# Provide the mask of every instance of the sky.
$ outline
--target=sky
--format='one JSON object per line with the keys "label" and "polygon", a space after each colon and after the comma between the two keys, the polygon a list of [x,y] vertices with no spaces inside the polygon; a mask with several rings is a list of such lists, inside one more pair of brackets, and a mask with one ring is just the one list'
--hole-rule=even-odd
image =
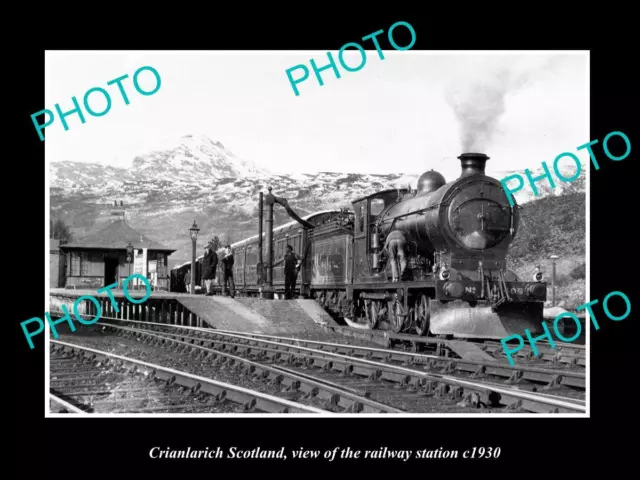
{"label": "sky", "polygon": [[[321,72],[325,85],[320,87],[309,64],[312,57],[320,67],[328,63],[327,52],[132,52],[45,52],[45,108],[54,111],[56,102],[64,112],[73,108],[71,97],[75,96],[81,105],[85,92],[94,87],[104,87],[111,95],[112,109],[103,117],[86,116],[84,125],[75,113],[67,118],[69,130],[65,132],[58,117],[45,131],[46,162],[66,160],[127,167],[136,154],[145,154],[166,138],[205,134],[239,156],[275,173],[337,172],[419,174],[432,168],[448,177],[459,174],[460,164],[456,157],[470,149],[488,154],[487,173],[539,167],[542,161],[551,162],[561,152],[573,152],[587,162],[587,152],[578,153],[575,148],[589,141],[589,115],[588,52],[509,53],[384,51],[384,61],[372,49],[362,70],[349,73],[338,64],[342,78],[337,79],[331,69]],[[154,95],[142,96],[133,89],[132,76],[142,66],[153,66],[161,76],[161,87]],[[296,96],[285,73],[287,69],[303,63],[310,69],[309,79],[297,85],[301,95]],[[123,82],[131,104],[125,105],[116,85],[107,86],[107,82],[125,74],[130,76]],[[147,71],[140,74],[140,85],[147,90],[154,86],[153,76]],[[106,104],[98,93],[90,96],[92,109],[100,111]],[[360,63],[360,54],[356,51],[343,57],[352,67]]]}

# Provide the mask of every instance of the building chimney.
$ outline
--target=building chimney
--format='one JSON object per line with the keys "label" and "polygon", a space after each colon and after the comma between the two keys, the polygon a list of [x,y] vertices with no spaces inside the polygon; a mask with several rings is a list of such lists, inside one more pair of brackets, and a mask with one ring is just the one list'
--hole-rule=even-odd
{"label": "building chimney", "polygon": [[110,215],[111,214],[112,216],[121,217],[122,222],[125,222],[125,208],[122,201],[120,201],[120,205],[118,205],[118,201],[114,199],[114,205],[111,209]]}
{"label": "building chimney", "polygon": [[472,175],[485,175],[485,167],[486,163],[489,158],[487,155],[480,153],[465,153],[457,157],[461,162],[462,170],[460,177],[464,177]]}

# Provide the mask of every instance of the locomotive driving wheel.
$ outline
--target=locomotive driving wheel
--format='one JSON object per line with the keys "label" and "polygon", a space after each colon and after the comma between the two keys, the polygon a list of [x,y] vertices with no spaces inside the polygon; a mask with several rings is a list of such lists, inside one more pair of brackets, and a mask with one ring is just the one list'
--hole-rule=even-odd
{"label": "locomotive driving wheel", "polygon": [[371,328],[372,329],[377,329],[379,322],[378,316],[379,310],[376,300],[365,300],[365,313],[367,321]]}
{"label": "locomotive driving wheel", "polygon": [[404,326],[406,315],[403,308],[402,302],[396,298],[395,300],[388,301],[388,319],[391,326],[393,332],[397,333],[401,332]]}
{"label": "locomotive driving wheel", "polygon": [[424,294],[419,294],[416,299],[414,311],[414,323],[416,331],[419,336],[426,336],[429,330],[431,309],[430,306],[430,299]]}

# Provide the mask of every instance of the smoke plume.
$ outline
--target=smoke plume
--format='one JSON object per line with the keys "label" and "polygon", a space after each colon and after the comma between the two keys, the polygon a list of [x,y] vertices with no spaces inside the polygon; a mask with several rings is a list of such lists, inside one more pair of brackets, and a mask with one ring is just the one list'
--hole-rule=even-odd
{"label": "smoke plume", "polygon": [[532,83],[534,77],[550,68],[554,62],[553,58],[545,57],[541,62],[539,57],[521,58],[519,64],[509,57],[477,57],[472,60],[476,65],[465,64],[463,75],[449,84],[445,91],[446,101],[453,109],[460,126],[460,131],[462,152],[483,152],[487,149],[499,127],[500,121],[506,110],[506,102],[508,94],[513,94]]}

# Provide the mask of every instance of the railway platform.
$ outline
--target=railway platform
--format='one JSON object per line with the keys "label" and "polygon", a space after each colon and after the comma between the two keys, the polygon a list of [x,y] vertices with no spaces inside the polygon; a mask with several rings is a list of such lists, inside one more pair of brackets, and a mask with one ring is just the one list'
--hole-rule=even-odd
{"label": "railway platform", "polygon": [[[326,332],[325,327],[338,325],[314,300],[264,300],[255,298],[194,295],[189,294],[160,291],[153,292],[145,302],[138,304],[129,301],[125,296],[123,290],[110,290],[117,305],[117,312],[107,293],[97,294],[95,290],[73,289],[50,289],[50,311],[60,311],[63,303],[73,316],[73,304],[80,297],[93,296],[99,301],[103,316],[188,326],[209,327],[217,329],[238,331],[250,333],[297,335],[304,333],[312,334]],[[97,312],[96,305],[90,300],[84,298],[78,306],[78,312],[89,317],[94,316]],[[128,290],[130,298],[139,299],[144,297],[144,291]]]}

